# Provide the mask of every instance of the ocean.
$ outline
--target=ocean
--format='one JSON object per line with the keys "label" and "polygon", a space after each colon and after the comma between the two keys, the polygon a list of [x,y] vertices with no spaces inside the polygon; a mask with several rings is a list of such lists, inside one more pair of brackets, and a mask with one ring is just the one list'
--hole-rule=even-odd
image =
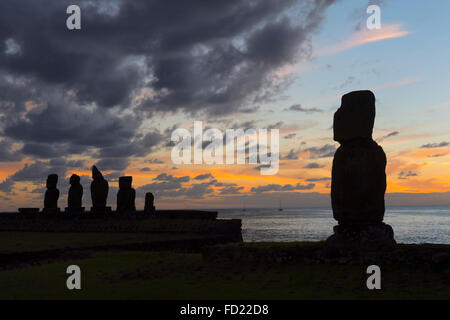
{"label": "ocean", "polygon": [[[244,241],[249,242],[278,241],[286,242],[293,241],[313,241],[324,240],[331,235],[333,226],[337,224],[333,218],[331,208],[287,208],[280,211],[276,208],[257,209],[253,208],[245,209],[218,209],[218,218],[233,218],[242,219],[242,229]],[[394,230],[394,237],[398,243],[433,243],[450,244],[450,206],[438,206],[434,207],[387,207],[384,221],[392,226]]]}

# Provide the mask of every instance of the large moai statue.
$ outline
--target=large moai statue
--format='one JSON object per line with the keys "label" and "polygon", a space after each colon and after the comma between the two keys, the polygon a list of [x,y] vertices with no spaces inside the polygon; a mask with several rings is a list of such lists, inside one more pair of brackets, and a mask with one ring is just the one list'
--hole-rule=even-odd
{"label": "large moai statue", "polygon": [[145,195],[145,200],[144,213],[148,214],[152,214],[155,213],[154,199],[154,195],[150,192],[147,192]]}
{"label": "large moai statue", "polygon": [[117,213],[121,214],[128,213],[132,213],[136,211],[135,203],[135,199],[136,195],[135,189],[132,188],[132,177],[130,176],[119,177],[119,190],[117,194]]}
{"label": "large moai statue", "polygon": [[80,212],[83,210],[82,205],[83,188],[80,182],[80,178],[77,174],[73,174],[70,178],[69,182],[71,186],[70,186],[68,194],[68,206],[66,210],[66,211],[75,212]]}
{"label": "large moai statue", "polygon": [[383,149],[372,138],[372,134],[375,117],[375,96],[370,90],[351,92],[342,96],[340,108],[335,112],[333,125],[334,135],[334,140],[339,142],[340,146],[334,155],[332,171],[331,198],[334,218],[338,221],[338,225],[334,227],[334,234],[326,241],[330,243],[367,244],[385,245],[383,244],[395,244],[392,227],[382,222],[385,210],[384,196],[386,188],[386,178],[385,169],[387,160]]}
{"label": "large moai statue", "polygon": [[46,189],[44,200],[44,209],[43,211],[47,213],[55,213],[58,211],[58,207],[57,203],[59,198],[59,190],[57,189],[58,175],[56,174],[50,174],[47,178],[46,185],[47,191]]}
{"label": "large moai statue", "polygon": [[92,168],[92,178],[93,180],[90,187],[91,194],[92,204],[91,212],[97,214],[105,214],[110,212],[111,208],[106,206],[109,187],[107,180],[103,177],[102,173],[96,168],[95,164]]}

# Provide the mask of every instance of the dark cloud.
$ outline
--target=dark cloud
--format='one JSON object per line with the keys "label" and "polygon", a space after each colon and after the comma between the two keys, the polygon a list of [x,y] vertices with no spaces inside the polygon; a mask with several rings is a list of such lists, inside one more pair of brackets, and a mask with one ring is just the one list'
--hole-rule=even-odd
{"label": "dark cloud", "polygon": [[276,123],[268,126],[267,129],[270,132],[271,129],[280,129],[281,127],[284,123],[283,121],[280,121]]}
{"label": "dark cloud", "polygon": [[[182,107],[189,109],[212,108],[217,112],[228,112],[239,107],[251,93],[255,94],[268,83],[267,75],[278,67],[294,61],[300,48],[305,45],[322,20],[324,11],[333,1],[310,1],[306,3],[289,0],[272,1],[268,0],[253,2],[238,0],[215,2],[175,0],[168,5],[165,1],[145,1],[131,0],[118,2],[115,15],[106,14],[90,1],[75,1],[81,5],[83,16],[81,32],[71,32],[65,28],[65,8],[74,1],[49,0],[43,7],[30,0],[21,0],[21,11],[9,10],[11,1],[3,1],[0,5],[1,18],[0,35],[2,42],[12,38],[20,47],[21,54],[0,56],[0,64],[9,72],[34,77],[51,84],[61,84],[75,91],[77,100],[84,103],[95,102],[105,108],[129,103],[135,90],[148,87],[154,89],[156,94],[147,105],[160,110],[175,109]],[[300,16],[294,23],[283,13],[294,4],[301,6]],[[238,45],[232,42],[239,38],[242,44]]]}
{"label": "dark cloud", "polygon": [[11,192],[14,185],[14,181],[10,178],[6,178],[5,180],[0,183],[0,191],[7,193],[9,193]]}
{"label": "dark cloud", "polygon": [[324,146],[320,147],[312,147],[302,150],[302,152],[309,152],[310,154],[309,158],[310,157],[311,159],[320,158],[333,157],[336,150],[336,146],[331,144],[325,144]]}
{"label": "dark cloud", "polygon": [[284,191],[305,190],[310,190],[314,188],[315,184],[309,183],[311,184],[303,185],[301,183],[297,183],[296,185],[287,184],[283,185],[277,184],[270,184],[251,188],[251,192],[262,193],[262,192],[279,191]]}
{"label": "dark cloud", "polygon": [[292,105],[288,108],[285,109],[285,111],[294,111],[306,113],[322,112],[323,110],[316,108],[305,108],[300,104],[296,104]]}
{"label": "dark cloud", "polygon": [[214,177],[211,173],[207,173],[205,174],[201,174],[193,178],[196,180],[199,180],[214,179]]}
{"label": "dark cloud", "polygon": [[322,168],[326,166],[324,165],[322,165],[318,163],[314,162],[313,162],[311,163],[310,163],[303,167],[303,168],[312,169]]}
{"label": "dark cloud", "polygon": [[125,158],[104,158],[106,159],[102,159],[95,164],[100,170],[101,167],[101,171],[106,170],[124,170],[128,167],[129,163],[129,159]]}
{"label": "dark cloud", "polygon": [[156,164],[162,164],[165,162],[156,158],[155,158],[153,159],[146,160],[147,163]]}
{"label": "dark cloud", "polygon": [[410,177],[418,176],[418,174],[410,170],[407,172],[401,171],[398,175],[397,179],[406,179]]}
{"label": "dark cloud", "polygon": [[447,155],[447,153],[441,153],[437,154],[430,155],[427,157],[442,157]]}
{"label": "dark cloud", "polygon": [[181,183],[190,181],[190,177],[189,176],[175,177],[172,175],[167,175],[166,173],[162,173],[155,177],[154,180],[165,181]]}
{"label": "dark cloud", "polygon": [[45,183],[47,176],[54,173],[58,175],[60,180],[63,180],[67,173],[72,169],[78,169],[84,167],[84,161],[76,160],[55,159],[46,162],[40,161],[36,161],[29,164],[25,164],[24,167],[8,177],[2,182],[0,184],[0,191],[6,192],[10,192],[14,186],[15,182],[31,182],[35,184]]}
{"label": "dark cloud", "polygon": [[322,177],[320,178],[310,178],[305,180],[305,181],[310,182],[316,182],[325,181],[329,181],[332,179],[328,177]]}
{"label": "dark cloud", "polygon": [[239,187],[235,185],[231,185],[220,189],[220,194],[223,195],[231,195],[240,194],[240,190],[241,191],[245,188],[241,186],[239,186]]}
{"label": "dark cloud", "polygon": [[139,171],[143,172],[147,172],[152,171],[151,168],[147,167],[143,167],[145,168],[140,168]]}
{"label": "dark cloud", "polygon": [[[36,159],[48,159],[81,154],[94,157],[108,168],[122,170],[129,162],[128,157],[148,155],[163,138],[155,131],[142,133],[141,123],[156,111],[167,112],[181,110],[219,115],[238,111],[250,113],[257,110],[256,104],[285,89],[284,84],[279,78],[272,76],[278,68],[308,57],[311,49],[310,40],[322,21],[326,10],[334,1],[330,0],[301,1],[289,0],[274,1],[270,0],[252,1],[241,0],[219,1],[151,1],[129,0],[125,1],[47,0],[44,6],[33,0],[2,0],[0,6],[0,130],[7,139],[23,144],[23,149],[15,151],[0,146],[2,161],[19,161],[23,153]],[[73,32],[65,27],[66,9],[69,4],[79,4],[82,9],[82,30]],[[294,5],[297,13],[292,20],[287,13]]]}
{"label": "dark cloud", "polygon": [[387,134],[376,139],[377,142],[380,142],[390,137],[396,136],[400,133],[398,131],[395,131],[391,132]]}
{"label": "dark cloud", "polygon": [[13,149],[13,146],[12,141],[5,139],[1,140],[0,141],[0,162],[10,162],[19,161],[22,159],[23,155],[18,151]]}
{"label": "dark cloud", "polygon": [[281,160],[296,160],[300,157],[297,155],[299,155],[300,151],[296,151],[293,149],[291,149],[287,155],[281,157]]}
{"label": "dark cloud", "polygon": [[284,139],[290,139],[295,137],[296,135],[296,133],[291,133],[286,135],[285,134]]}
{"label": "dark cloud", "polygon": [[421,148],[437,148],[446,147],[450,145],[450,143],[448,142],[442,142],[440,143],[433,143],[422,145]]}

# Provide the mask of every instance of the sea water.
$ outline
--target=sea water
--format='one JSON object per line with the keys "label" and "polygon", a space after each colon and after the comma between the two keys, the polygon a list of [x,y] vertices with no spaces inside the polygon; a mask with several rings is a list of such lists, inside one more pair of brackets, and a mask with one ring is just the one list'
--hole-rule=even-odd
{"label": "sea water", "polygon": [[[313,241],[324,240],[332,234],[332,229],[336,222],[333,218],[331,208],[286,208],[281,211],[276,208],[267,208],[263,209],[247,208],[245,211],[241,209],[217,209],[219,218],[231,218],[242,219],[242,229],[244,241],[249,242],[274,241]],[[438,207],[387,207],[384,221],[392,226],[394,230],[394,237],[398,243],[443,243],[450,244],[450,206]]]}

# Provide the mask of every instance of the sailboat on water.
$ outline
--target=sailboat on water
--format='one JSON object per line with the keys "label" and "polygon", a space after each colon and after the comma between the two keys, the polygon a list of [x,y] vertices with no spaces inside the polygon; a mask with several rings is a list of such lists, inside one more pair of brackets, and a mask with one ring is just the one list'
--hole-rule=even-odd
{"label": "sailboat on water", "polygon": [[279,201],[279,207],[278,211],[283,211],[283,209],[281,205],[281,198]]}

